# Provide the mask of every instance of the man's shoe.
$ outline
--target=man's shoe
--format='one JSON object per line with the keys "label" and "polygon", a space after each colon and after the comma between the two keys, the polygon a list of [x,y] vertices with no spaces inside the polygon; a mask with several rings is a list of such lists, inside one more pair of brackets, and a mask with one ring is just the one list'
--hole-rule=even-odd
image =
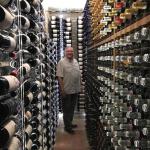
{"label": "man's shoe", "polygon": [[64,128],[65,131],[70,134],[75,134],[75,132],[76,131],[72,130],[72,128]]}
{"label": "man's shoe", "polygon": [[77,124],[73,124],[72,123],[71,128],[77,128],[78,127]]}

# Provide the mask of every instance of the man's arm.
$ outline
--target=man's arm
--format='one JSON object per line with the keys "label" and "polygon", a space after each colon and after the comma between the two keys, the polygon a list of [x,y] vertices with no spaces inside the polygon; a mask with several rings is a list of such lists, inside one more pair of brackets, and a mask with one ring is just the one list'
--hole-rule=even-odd
{"label": "man's arm", "polygon": [[58,83],[59,81],[61,95],[64,97],[65,95],[64,88],[64,84],[63,77],[58,77]]}

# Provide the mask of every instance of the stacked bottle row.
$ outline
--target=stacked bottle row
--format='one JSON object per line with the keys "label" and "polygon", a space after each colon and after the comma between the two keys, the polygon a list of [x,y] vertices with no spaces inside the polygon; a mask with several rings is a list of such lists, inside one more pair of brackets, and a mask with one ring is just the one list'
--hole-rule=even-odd
{"label": "stacked bottle row", "polygon": [[67,47],[71,47],[72,45],[72,22],[70,18],[63,18],[63,27],[64,41],[64,48]]}
{"label": "stacked bottle row", "polygon": [[83,109],[84,109],[85,101],[84,85],[83,72],[83,62],[84,64],[83,59],[83,45],[84,47],[83,40],[83,18],[84,17],[80,16],[77,18],[77,45],[78,51],[77,49],[78,55],[78,59],[81,75],[81,80],[83,81],[81,81],[83,85],[82,86],[83,89],[81,90],[83,90],[81,94],[80,92],[78,103],[78,110]]}
{"label": "stacked bottle row", "polygon": [[[42,150],[51,149],[53,143],[50,143],[54,137],[51,135],[55,134],[55,130],[50,131],[49,125],[54,122],[56,122],[57,116],[57,107],[58,103],[55,102],[55,107],[51,107],[51,103],[58,100],[56,99],[52,99],[51,93],[58,92],[57,89],[51,89],[51,82],[54,82],[56,80],[50,78],[52,66],[49,66],[51,50],[56,51],[56,47],[52,41],[50,41],[48,36],[44,30],[44,14],[42,6],[40,1],[36,0],[32,1],[28,0],[20,0],[16,1],[0,1],[1,18],[0,25],[0,36],[1,42],[0,46],[1,50],[0,51],[1,55],[0,59],[1,63],[0,68],[0,133],[0,149],[5,149],[14,150],[25,149],[27,150],[38,149]],[[51,113],[55,110],[55,116]]]}
{"label": "stacked bottle row", "polygon": [[131,24],[137,21],[141,18],[148,15],[148,14],[150,10],[149,4],[150,5],[148,1],[144,0],[138,1],[140,0],[133,0],[129,1],[125,0],[121,1],[109,0],[103,1],[105,0],[98,0],[94,1],[94,0],[88,2],[88,5],[91,16],[91,29],[92,29],[90,33],[92,37],[93,42],[96,43],[102,39],[109,36],[113,34],[113,32],[117,30],[117,31],[121,30]]}
{"label": "stacked bottle row", "polygon": [[[97,150],[101,149],[122,150],[141,150],[150,149],[149,132],[150,118],[149,111],[149,77],[150,73],[149,62],[149,42],[150,38],[149,34],[150,30],[149,26],[150,22],[150,18],[149,1],[140,1],[136,0],[132,1],[105,1],[97,0],[95,1],[87,1],[87,4],[85,8],[84,19],[88,21],[92,21],[91,28],[91,32],[84,31],[84,42],[86,46],[85,49],[84,59],[87,60],[85,73],[86,83],[86,95],[87,99],[86,104],[86,120],[87,133],[91,149]],[[92,35],[94,37],[90,40],[95,43],[85,41],[85,40]],[[83,26],[87,26],[86,22]]]}
{"label": "stacked bottle row", "polygon": [[89,8],[90,8],[89,5],[89,1],[87,1],[84,9],[83,18],[83,26],[84,34],[83,38],[84,36],[84,41],[83,42],[85,46],[89,46],[92,45],[92,41],[91,38],[92,40],[91,31],[91,16]]}
{"label": "stacked bottle row", "polygon": [[149,92],[150,90],[148,85],[150,68],[149,67],[149,33],[150,29],[147,27],[140,27],[135,31],[116,40],[111,42],[106,43],[98,48],[99,53],[98,62],[98,66],[99,74],[98,79],[103,86],[99,88],[102,94],[99,100],[100,100],[101,105],[99,108],[101,112],[100,120],[103,125],[107,136],[111,138],[111,141],[115,149],[139,149],[141,150],[150,148],[149,142],[149,122],[150,118],[149,113]]}
{"label": "stacked bottle row", "polygon": [[53,40],[53,41],[57,43],[59,40],[60,33],[58,32],[60,32],[59,27],[60,29],[60,22],[59,18],[55,16],[51,16],[50,25],[51,30],[51,34],[50,35]]}

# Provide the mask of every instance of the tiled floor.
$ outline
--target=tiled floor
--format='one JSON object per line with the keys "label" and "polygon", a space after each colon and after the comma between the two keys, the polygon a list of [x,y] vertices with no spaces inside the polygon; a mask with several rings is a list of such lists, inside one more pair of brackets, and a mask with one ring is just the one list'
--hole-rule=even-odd
{"label": "tiled floor", "polygon": [[62,116],[61,114],[59,118],[61,119],[59,119],[59,123],[56,135],[56,143],[54,147],[54,150],[89,150],[88,146],[88,142],[86,136],[85,126],[84,115],[80,113],[81,114],[77,113],[76,112],[74,119],[74,123],[78,125],[78,128],[75,129],[75,134],[73,135],[71,135],[65,132],[64,129],[63,123]]}

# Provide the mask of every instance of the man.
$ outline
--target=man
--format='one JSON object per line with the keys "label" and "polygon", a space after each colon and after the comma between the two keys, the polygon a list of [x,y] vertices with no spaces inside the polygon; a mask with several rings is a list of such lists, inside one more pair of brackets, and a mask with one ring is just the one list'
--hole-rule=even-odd
{"label": "man", "polygon": [[74,133],[73,127],[74,128],[78,126],[72,124],[74,112],[75,107],[78,96],[79,91],[80,93],[81,85],[81,75],[79,67],[79,65],[76,59],[74,59],[74,52],[72,47],[66,47],[65,52],[65,57],[60,60],[57,65],[57,71],[56,76],[58,77],[58,81],[60,86],[60,90],[62,98],[62,105],[64,126],[65,131],[71,134],[75,134]]}

